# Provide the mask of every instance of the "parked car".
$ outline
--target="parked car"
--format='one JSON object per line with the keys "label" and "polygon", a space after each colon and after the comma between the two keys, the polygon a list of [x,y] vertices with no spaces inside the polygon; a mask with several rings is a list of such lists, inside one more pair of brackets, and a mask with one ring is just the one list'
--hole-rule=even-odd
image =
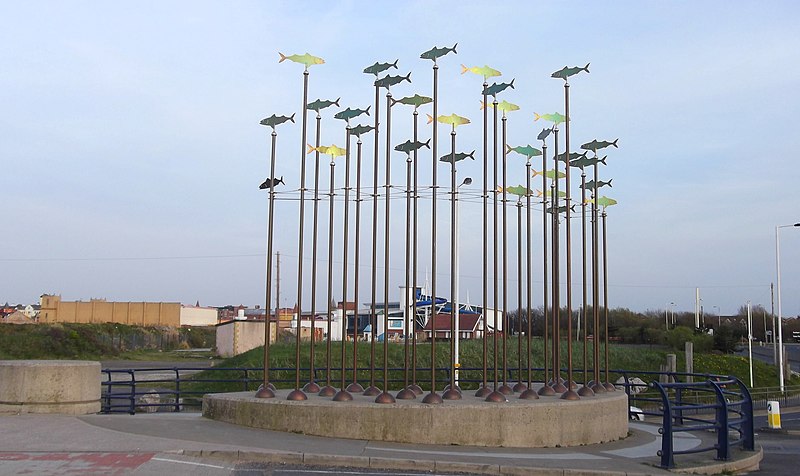
{"label": "parked car", "polygon": [[644,414],[643,410],[639,408],[634,406],[630,406],[629,409],[629,416],[630,420],[639,421],[644,421]]}

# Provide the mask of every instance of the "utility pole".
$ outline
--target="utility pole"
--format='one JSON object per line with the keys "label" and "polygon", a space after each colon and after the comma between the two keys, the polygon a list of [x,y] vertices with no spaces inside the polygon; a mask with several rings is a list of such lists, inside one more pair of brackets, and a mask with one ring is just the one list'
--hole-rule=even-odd
{"label": "utility pole", "polygon": [[771,302],[772,332],[773,354],[773,364],[777,366],[778,364],[777,343],[775,329],[775,321],[774,296],[774,283],[771,283],[770,286]]}

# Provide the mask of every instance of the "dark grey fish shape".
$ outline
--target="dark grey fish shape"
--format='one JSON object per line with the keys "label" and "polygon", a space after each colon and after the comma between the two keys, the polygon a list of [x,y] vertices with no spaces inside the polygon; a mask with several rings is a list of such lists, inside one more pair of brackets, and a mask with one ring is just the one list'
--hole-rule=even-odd
{"label": "dark grey fish shape", "polygon": [[283,180],[283,176],[281,176],[280,179],[269,178],[265,181],[259,186],[259,189],[269,189],[279,184],[285,184]]}
{"label": "dark grey fish shape", "polygon": [[390,68],[394,68],[397,69],[397,64],[399,60],[397,60],[393,63],[380,63],[376,62],[376,63],[364,69],[363,72],[367,74],[372,74],[376,76],[380,73]]}
{"label": "dark grey fish shape", "polygon": [[285,116],[277,116],[274,114],[260,121],[260,124],[274,128],[279,125],[287,121],[290,121],[294,123],[294,118],[295,114],[289,117]]}

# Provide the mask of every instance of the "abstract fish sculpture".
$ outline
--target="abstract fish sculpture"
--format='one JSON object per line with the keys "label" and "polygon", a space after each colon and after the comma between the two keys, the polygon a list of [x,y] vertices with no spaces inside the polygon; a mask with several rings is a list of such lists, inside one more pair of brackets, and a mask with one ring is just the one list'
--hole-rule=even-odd
{"label": "abstract fish sculpture", "polygon": [[533,192],[529,189],[521,185],[507,187],[504,189],[498,186],[498,192],[502,193],[504,190],[508,193],[519,196],[523,197],[524,196],[533,195]]}
{"label": "abstract fish sculpture", "polygon": [[552,131],[554,129],[550,128],[545,128],[538,134],[537,139],[541,141],[544,141],[549,135]]}
{"label": "abstract fish sculpture", "polygon": [[285,184],[284,180],[282,175],[279,179],[269,178],[264,181],[259,187],[259,189],[269,189],[280,184]]}
{"label": "abstract fish sculpture", "polygon": [[370,131],[374,129],[374,126],[368,125],[357,125],[357,126],[350,128],[349,133],[356,136],[360,138],[361,135]]}
{"label": "abstract fish sculpture", "polygon": [[493,83],[492,85],[488,86],[483,90],[483,94],[486,95],[496,96],[497,94],[510,87],[510,88],[514,89],[514,79],[509,83]]}
{"label": "abstract fish sculpture", "polygon": [[570,166],[582,169],[586,167],[595,165],[596,164],[600,164],[607,165],[606,161],[607,155],[602,158],[592,158],[585,156],[570,162]]}
{"label": "abstract fish sculpture", "polygon": [[339,108],[339,100],[342,98],[338,98],[334,101],[318,99],[308,104],[307,105],[307,109],[312,110],[317,112],[330,106],[335,105]]}
{"label": "abstract fish sculpture", "polygon": [[560,179],[566,177],[565,173],[559,171],[557,172],[551,169],[541,172],[534,170],[532,172],[532,176],[534,177],[538,175],[544,175],[546,178],[553,179],[556,177]]}
{"label": "abstract fish sculpture", "polygon": [[613,142],[605,141],[600,141],[596,140],[591,141],[580,146],[581,149],[595,151],[611,146],[618,148],[617,143],[619,139],[614,140]]}
{"label": "abstract fish sculpture", "polygon": [[582,67],[568,67],[566,66],[560,70],[553,73],[551,75],[552,78],[557,78],[567,80],[567,78],[576,74],[582,71],[589,73],[589,63],[587,63],[585,67],[581,68]]}
{"label": "abstract fish sculpture", "polygon": [[562,123],[566,121],[566,117],[557,112],[550,114],[538,114],[534,112],[534,121],[538,121],[539,119],[543,119],[553,123],[558,124]]}
{"label": "abstract fish sculpture", "polygon": [[421,59],[429,59],[435,62],[438,58],[443,56],[451,52],[457,54],[456,47],[457,47],[457,43],[451,48],[444,47],[440,48],[434,47],[427,51],[422,53],[420,56]]}
{"label": "abstract fish sculpture", "polygon": [[515,152],[529,158],[536,156],[542,156],[542,151],[530,145],[513,147],[507,144],[507,152]]}
{"label": "abstract fish sculpture", "polygon": [[308,52],[303,55],[298,55],[298,54],[287,56],[279,52],[280,57],[279,62],[280,63],[288,59],[288,60],[305,65],[307,68],[314,65],[319,64],[323,64],[326,62],[321,58],[309,54]]}
{"label": "abstract fish sculpture", "polygon": [[377,62],[370,66],[364,69],[363,72],[367,74],[372,74],[376,76],[380,73],[390,68],[394,68],[397,69],[397,64],[399,60],[397,60],[393,63],[379,63]]}
{"label": "abstract fish sculpture", "polygon": [[388,75],[380,79],[376,80],[374,84],[379,87],[383,87],[388,89],[389,87],[397,84],[405,80],[406,81],[411,82],[410,78],[411,74],[409,71],[409,74],[404,77],[400,75],[392,76]]}
{"label": "abstract fish sculpture", "polygon": [[410,96],[402,98],[398,100],[392,99],[392,105],[399,103],[406,105],[411,105],[417,108],[422,105],[427,104],[432,102],[432,98],[415,94],[414,96]]}
{"label": "abstract fish sculpture", "polygon": [[344,156],[346,154],[346,150],[335,145],[329,146],[320,146],[315,148],[311,146],[307,146],[309,147],[308,153],[309,153],[315,150],[320,152],[320,153],[329,155],[333,158],[340,156]]}
{"label": "abstract fish sculpture", "polygon": [[468,67],[463,64],[461,65],[462,69],[461,74],[464,74],[469,71],[475,74],[483,76],[485,79],[491,77],[500,76],[502,73],[499,71],[492,68],[487,65],[480,67],[476,66],[472,67]]}
{"label": "abstract fish sculpture", "polygon": [[[437,121],[440,123],[451,125],[454,127],[461,125],[469,124],[470,120],[454,113],[450,115],[442,115],[438,116]],[[428,120],[427,123],[429,124],[433,122],[433,117],[429,113],[427,116]]]}
{"label": "abstract fish sculpture", "polygon": [[348,108],[335,114],[334,117],[336,119],[344,120],[348,121],[363,114],[369,115],[369,110],[371,106],[368,106],[365,110]]}
{"label": "abstract fish sculpture", "polygon": [[393,150],[409,153],[424,147],[430,148],[430,139],[423,143],[423,142],[408,140],[405,142],[396,146]]}
{"label": "abstract fish sculpture", "polygon": [[[617,200],[604,196],[602,196],[597,198],[596,202],[598,206],[604,207],[612,206],[617,204]],[[596,201],[593,199],[587,199],[586,202],[589,203],[593,203]]]}
{"label": "abstract fish sculpture", "polygon": [[[509,112],[518,110],[521,108],[517,105],[509,102],[505,100],[497,104],[497,109],[503,112]],[[480,101],[481,106],[480,108],[481,110],[487,107],[494,107],[494,102],[489,102],[485,103],[482,101]]]}
{"label": "abstract fish sculpture", "polygon": [[454,157],[455,162],[457,162],[469,158],[475,160],[474,156],[475,150],[468,154],[466,153],[461,153],[451,154],[449,153],[442,156],[439,160],[443,162],[451,163]]}
{"label": "abstract fish sculpture", "polygon": [[614,179],[610,179],[610,180],[606,182],[602,181],[597,181],[597,183],[595,183],[595,179],[585,183],[585,189],[590,190],[594,190],[597,188],[601,188],[605,186],[608,186],[613,188],[612,181]]}
{"label": "abstract fish sculpture", "polygon": [[288,117],[286,116],[277,116],[274,114],[260,121],[260,124],[274,128],[276,126],[288,121],[295,122],[294,119],[295,113]]}
{"label": "abstract fish sculpture", "polygon": [[[573,162],[572,161],[581,159],[586,157],[586,152],[581,153],[573,152],[569,154],[569,162]],[[559,161],[563,161],[567,160],[567,156],[566,152],[564,152],[555,157]]]}

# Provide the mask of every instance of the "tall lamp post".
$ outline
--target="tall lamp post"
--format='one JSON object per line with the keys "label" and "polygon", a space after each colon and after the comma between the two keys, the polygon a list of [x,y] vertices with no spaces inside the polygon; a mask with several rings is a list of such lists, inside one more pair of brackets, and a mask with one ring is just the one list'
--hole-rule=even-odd
{"label": "tall lamp post", "polygon": [[781,228],[796,227],[800,227],[800,222],[792,224],[775,226],[776,250],[777,291],[778,315],[778,351],[779,373],[779,380],[781,392],[783,394],[785,390],[784,383],[784,352],[782,334],[782,319],[781,296],[781,280],[780,257],[780,236],[779,232]]}
{"label": "tall lamp post", "polygon": [[718,329],[721,324],[721,312],[719,306],[713,306],[712,309],[716,309],[718,318]]}

